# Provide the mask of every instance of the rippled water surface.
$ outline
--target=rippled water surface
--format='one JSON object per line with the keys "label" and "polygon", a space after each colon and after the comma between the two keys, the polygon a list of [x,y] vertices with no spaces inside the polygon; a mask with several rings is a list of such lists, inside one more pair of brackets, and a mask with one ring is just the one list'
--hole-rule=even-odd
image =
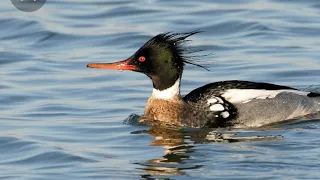
{"label": "rippled water surface", "polygon": [[200,62],[210,68],[209,72],[194,66],[187,66],[182,81],[182,93],[185,94],[197,87],[215,81],[235,79],[275,83],[320,92],[320,0],[290,1],[270,0],[262,1],[246,0],[188,1],[150,0],[138,1],[126,0],[122,1],[94,0],[48,0],[40,10],[32,13],[21,12],[14,8],[9,0],[2,1],[0,3],[0,79],[0,179],[215,179],[318,179],[320,175],[320,122],[316,120],[297,123],[289,123],[265,129],[210,129],[202,130],[186,129],[178,131],[170,128],[153,128],[125,123],[134,119],[143,113],[145,103],[151,92],[152,84],[145,75],[137,73],[87,69],[85,64],[95,62],[110,62],[127,58],[146,41],[156,34],[169,31],[182,32],[200,30],[204,32],[191,37],[188,47],[205,51],[198,53]]}

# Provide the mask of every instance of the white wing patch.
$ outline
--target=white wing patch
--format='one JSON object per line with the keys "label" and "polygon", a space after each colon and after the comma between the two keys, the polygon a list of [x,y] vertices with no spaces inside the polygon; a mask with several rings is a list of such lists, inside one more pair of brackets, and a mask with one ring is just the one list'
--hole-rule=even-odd
{"label": "white wing patch", "polygon": [[210,99],[208,99],[207,103],[208,105],[213,104],[217,102],[218,102],[218,100],[214,98]]}
{"label": "white wing patch", "polygon": [[215,105],[211,105],[210,108],[211,111],[223,111],[225,109],[223,105],[219,104],[213,104]]}
{"label": "white wing patch", "polygon": [[228,108],[223,100],[219,97],[213,97],[209,99],[208,98],[207,103],[209,106],[210,111],[216,112],[217,114],[215,116],[216,118],[220,117],[224,118],[228,118],[230,115],[229,111],[228,113]]}
{"label": "white wing patch", "polygon": [[225,111],[221,113],[221,116],[224,118],[228,118],[230,115],[230,113],[226,111]]}
{"label": "white wing patch", "polygon": [[273,98],[277,95],[282,92],[294,93],[299,95],[303,95],[305,96],[311,92],[308,92],[296,90],[286,89],[288,90],[268,90],[248,89],[229,89],[223,94],[221,96],[231,103],[246,103],[254,99],[262,99]]}

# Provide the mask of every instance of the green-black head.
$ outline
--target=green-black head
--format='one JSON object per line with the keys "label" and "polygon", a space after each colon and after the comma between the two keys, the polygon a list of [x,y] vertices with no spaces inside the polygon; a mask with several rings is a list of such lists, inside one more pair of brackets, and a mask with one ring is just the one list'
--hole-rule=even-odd
{"label": "green-black head", "polygon": [[186,40],[190,36],[200,32],[198,31],[192,31],[194,32],[182,33],[167,33],[159,34],[152,38],[147,42],[138,50],[130,57],[125,60],[113,63],[98,63],[88,64],[87,67],[94,68],[114,69],[123,70],[130,70],[143,73],[150,77],[153,83],[154,88],[161,91],[170,87],[182,76],[183,70],[186,63],[195,65],[207,69],[200,65],[193,62],[188,56],[189,52],[184,49],[182,45]]}

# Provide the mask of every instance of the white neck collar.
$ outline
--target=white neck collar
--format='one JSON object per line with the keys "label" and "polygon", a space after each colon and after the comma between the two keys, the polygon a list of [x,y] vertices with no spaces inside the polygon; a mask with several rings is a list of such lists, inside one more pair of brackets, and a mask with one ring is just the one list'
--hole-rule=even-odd
{"label": "white neck collar", "polygon": [[166,89],[162,90],[161,91],[154,88],[153,91],[152,96],[155,98],[168,100],[174,98],[172,97],[179,96],[180,94],[180,78],[178,78],[174,84],[170,87]]}

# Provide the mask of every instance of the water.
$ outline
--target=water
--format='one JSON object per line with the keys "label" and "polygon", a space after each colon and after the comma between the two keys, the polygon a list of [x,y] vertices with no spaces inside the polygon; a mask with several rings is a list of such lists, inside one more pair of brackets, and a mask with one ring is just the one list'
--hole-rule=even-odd
{"label": "water", "polygon": [[147,99],[151,93],[152,84],[145,75],[137,73],[87,69],[86,64],[96,62],[111,62],[127,58],[148,39],[157,34],[169,31],[182,32],[200,30],[205,31],[192,37],[187,47],[205,50],[197,54],[201,63],[210,68],[209,72],[194,66],[187,66],[182,81],[182,93],[186,94],[196,87],[215,81],[235,79],[275,83],[308,90],[320,91],[320,2],[316,0],[300,1],[281,1],[277,0],[259,1],[248,0],[238,1],[165,1],[147,0],[138,2],[129,0],[122,1],[92,0],[48,0],[40,10],[32,13],[24,13],[15,9],[9,1],[0,1],[0,79],[0,179],[7,179],[215,179],[318,179],[320,163],[320,122],[315,120],[296,123],[289,123],[264,129],[221,129],[199,130],[186,129],[181,131],[122,123],[136,118],[134,114],[141,115]]}

